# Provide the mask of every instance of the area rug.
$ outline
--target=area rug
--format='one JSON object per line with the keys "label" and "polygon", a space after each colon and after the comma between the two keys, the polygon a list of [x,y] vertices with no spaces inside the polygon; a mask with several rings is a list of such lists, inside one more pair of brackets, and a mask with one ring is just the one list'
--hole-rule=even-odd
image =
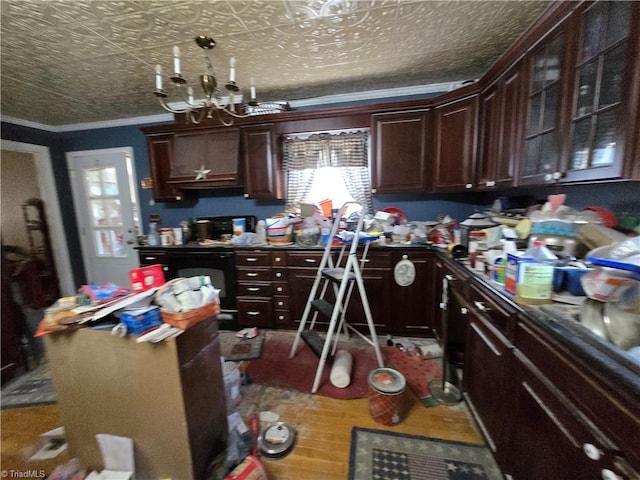
{"label": "area rug", "polygon": [[38,367],[8,382],[1,390],[0,405],[2,409],[52,404],[57,402],[52,380],[46,364]]}
{"label": "area rug", "polygon": [[348,480],[503,480],[503,476],[487,447],[458,442],[447,441],[412,435],[353,427],[351,437],[349,468]]}
{"label": "area rug", "polygon": [[431,396],[428,386],[431,381],[442,378],[442,364],[440,358],[432,359],[423,359],[420,355],[412,354],[394,347],[386,346],[382,346],[382,351],[385,358],[385,363],[390,367],[401,372],[407,381],[407,385],[419,398],[423,404],[428,407],[435,406],[439,404],[437,400]]}
{"label": "area rug", "polygon": [[239,339],[230,347],[228,354],[224,357],[228,361],[235,361],[235,362],[247,360],[254,360],[260,358],[262,354],[264,342],[264,335],[262,334],[251,339],[245,338]]}
{"label": "area rug", "polygon": [[[245,372],[251,381],[255,383],[290,389],[305,393],[311,393],[319,359],[304,342],[300,341],[297,351],[293,359],[288,359],[295,335],[280,336],[270,335],[266,338],[261,358],[250,362]],[[378,367],[373,348],[367,344],[353,342],[341,341],[338,345],[338,350],[343,349],[349,351],[354,359],[351,374],[351,383],[346,388],[339,388],[332,385],[329,378],[332,363],[332,359],[328,357],[321,379],[320,386],[316,394],[337,399],[345,399],[366,398],[368,391],[368,376],[370,371]]]}

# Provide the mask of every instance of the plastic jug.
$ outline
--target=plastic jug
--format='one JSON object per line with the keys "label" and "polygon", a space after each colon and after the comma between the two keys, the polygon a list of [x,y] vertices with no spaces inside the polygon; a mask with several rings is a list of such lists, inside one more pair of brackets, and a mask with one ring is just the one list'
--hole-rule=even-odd
{"label": "plastic jug", "polygon": [[518,268],[516,292],[516,302],[519,303],[532,305],[550,303],[552,302],[552,290],[554,270],[558,260],[555,254],[546,247],[544,241],[536,240],[533,245],[520,257],[520,264]]}

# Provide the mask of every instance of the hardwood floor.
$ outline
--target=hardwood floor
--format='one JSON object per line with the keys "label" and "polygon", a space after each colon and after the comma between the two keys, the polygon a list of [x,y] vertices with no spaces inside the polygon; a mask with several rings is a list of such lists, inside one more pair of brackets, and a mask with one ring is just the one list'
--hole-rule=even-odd
{"label": "hardwood floor", "polygon": [[[401,422],[393,427],[384,426],[375,422],[368,413],[368,399],[338,400],[261,385],[250,385],[241,387],[242,400],[236,408],[248,426],[251,413],[270,412],[296,430],[296,443],[290,454],[280,459],[261,458],[270,480],[345,480],[348,474],[351,430],[354,426],[392,431],[448,440],[479,444],[485,443],[464,402],[454,406],[425,407],[408,388],[404,395],[406,413]],[[47,476],[56,466],[68,460],[69,456],[66,452],[54,459],[46,462],[27,462],[40,434],[61,425],[59,412],[56,405],[1,410],[1,469],[9,471],[43,470]],[[229,347],[234,341],[232,337],[221,342]],[[262,422],[261,429],[266,428],[269,424]]]}

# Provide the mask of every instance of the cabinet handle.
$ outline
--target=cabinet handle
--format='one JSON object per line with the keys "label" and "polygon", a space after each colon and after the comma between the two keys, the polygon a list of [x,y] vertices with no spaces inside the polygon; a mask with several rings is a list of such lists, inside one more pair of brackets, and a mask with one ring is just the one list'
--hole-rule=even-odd
{"label": "cabinet handle", "polygon": [[374,194],[378,193],[377,192],[377,189],[371,189],[371,193]]}
{"label": "cabinet handle", "polygon": [[181,201],[182,199],[183,198],[179,195],[178,194],[175,198],[177,199],[175,200]]}
{"label": "cabinet handle", "polygon": [[249,198],[249,194],[247,193],[245,193],[243,194],[244,198]]}
{"label": "cabinet handle", "polygon": [[248,310],[247,315],[256,316],[260,315],[260,312],[256,311],[249,311]]}
{"label": "cabinet handle", "polygon": [[486,183],[486,187],[494,187],[496,183],[495,181],[487,181]]}
{"label": "cabinet handle", "polygon": [[460,309],[460,313],[463,315],[467,315],[468,313],[468,309],[465,307],[461,307]]}
{"label": "cabinet handle", "polygon": [[452,282],[457,280],[458,279],[454,276],[446,273],[445,278],[448,282]]}
{"label": "cabinet handle", "polygon": [[465,189],[471,189],[473,186],[473,184],[469,183],[468,182],[465,186]]}
{"label": "cabinet handle", "polygon": [[260,290],[260,288],[256,287],[251,287],[247,289],[249,290],[247,291],[256,292]]}
{"label": "cabinet handle", "polygon": [[548,182],[553,180],[553,175],[551,174],[545,174],[544,179],[544,180]]}
{"label": "cabinet handle", "polygon": [[317,263],[317,261],[315,259],[307,258],[305,260],[306,263]]}
{"label": "cabinet handle", "polygon": [[475,301],[474,302],[475,306],[479,309],[478,310],[485,313],[491,311],[491,309],[486,306],[483,302]]}
{"label": "cabinet handle", "polygon": [[247,257],[246,260],[248,262],[256,262],[258,259],[255,257]]}
{"label": "cabinet handle", "polygon": [[153,256],[147,256],[143,258],[146,260],[144,261],[153,261],[157,260],[157,257]]}
{"label": "cabinet handle", "polygon": [[245,275],[248,277],[254,277],[258,276],[258,273],[253,272],[249,272]]}

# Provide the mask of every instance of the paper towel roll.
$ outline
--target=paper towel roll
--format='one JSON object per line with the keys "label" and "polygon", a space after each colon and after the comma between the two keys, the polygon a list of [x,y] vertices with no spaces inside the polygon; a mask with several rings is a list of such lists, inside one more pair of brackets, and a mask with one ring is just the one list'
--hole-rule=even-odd
{"label": "paper towel roll", "polygon": [[330,374],[330,381],[335,387],[344,388],[348,386],[351,380],[350,378],[353,359],[350,352],[343,350],[338,350],[335,356]]}

